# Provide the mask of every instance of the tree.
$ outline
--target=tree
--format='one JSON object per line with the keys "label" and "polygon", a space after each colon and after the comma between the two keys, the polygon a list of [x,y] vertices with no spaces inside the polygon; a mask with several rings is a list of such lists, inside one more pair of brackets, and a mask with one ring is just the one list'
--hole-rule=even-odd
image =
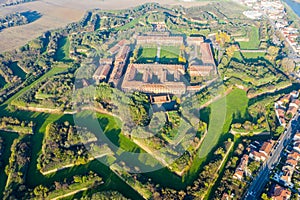
{"label": "tree", "polygon": [[47,196],[47,192],[50,190],[48,188],[42,185],[38,185],[40,186],[35,187],[33,193],[34,191],[34,195],[38,197],[45,197]]}
{"label": "tree", "polygon": [[266,193],[263,193],[261,196],[262,199],[265,200],[270,200],[270,199],[267,195]]}
{"label": "tree", "polygon": [[267,51],[268,55],[269,56],[267,56],[270,61],[274,62],[276,58],[277,57],[280,50],[280,48],[275,46],[270,46]]}
{"label": "tree", "polygon": [[216,41],[219,45],[220,44],[221,47],[224,47],[227,42],[228,44],[231,40],[230,36],[225,32],[221,31],[217,33],[216,36]]}
{"label": "tree", "polygon": [[232,45],[226,49],[226,53],[229,58],[232,58],[235,52],[238,50],[236,46],[234,45]]}
{"label": "tree", "polygon": [[296,66],[296,65],[293,59],[288,58],[284,58],[281,63],[282,67],[284,70],[285,71],[289,73],[293,71],[294,71],[294,70]]}

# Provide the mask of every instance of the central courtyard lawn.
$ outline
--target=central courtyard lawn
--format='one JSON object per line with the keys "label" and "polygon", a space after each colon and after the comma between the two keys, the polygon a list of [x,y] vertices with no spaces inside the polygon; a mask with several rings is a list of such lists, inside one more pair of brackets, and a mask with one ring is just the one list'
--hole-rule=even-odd
{"label": "central courtyard lawn", "polygon": [[149,46],[143,46],[139,48],[138,54],[137,63],[154,63],[156,59],[157,55],[157,47],[151,46],[153,47]]}
{"label": "central courtyard lawn", "polygon": [[161,47],[160,58],[160,63],[167,64],[179,64],[180,48],[181,47],[175,46],[163,46]]}

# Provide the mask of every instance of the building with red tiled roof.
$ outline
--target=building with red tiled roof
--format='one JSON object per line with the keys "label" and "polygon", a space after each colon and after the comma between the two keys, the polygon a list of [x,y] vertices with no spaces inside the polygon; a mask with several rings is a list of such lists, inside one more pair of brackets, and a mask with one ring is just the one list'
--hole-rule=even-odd
{"label": "building with red tiled roof", "polygon": [[294,136],[293,140],[296,141],[300,141],[300,132],[298,131]]}
{"label": "building with red tiled roof", "polygon": [[293,153],[288,154],[287,158],[289,159],[293,159],[297,161],[300,161],[300,153],[299,153],[295,151],[293,151]]}
{"label": "building with red tiled roof", "polygon": [[276,184],[273,189],[272,191],[271,198],[273,200],[286,200],[290,199],[291,195],[291,191],[277,184]]}
{"label": "building with red tiled roof", "polygon": [[291,117],[295,116],[298,110],[298,108],[293,106],[289,106],[288,111],[287,109],[286,117],[292,116]]}
{"label": "building with red tiled roof", "polygon": [[243,154],[243,156],[240,163],[236,169],[235,174],[234,172],[233,178],[240,180],[242,180],[244,174],[247,169],[247,168],[249,157],[246,153],[244,156]]}
{"label": "building with red tiled roof", "polygon": [[122,84],[122,90],[126,92],[133,91],[140,91],[145,93],[156,94],[184,94],[186,91],[186,87],[185,83],[181,80],[185,73],[185,69],[183,65],[173,65],[159,64],[155,63],[153,64],[129,64]]}
{"label": "building with red tiled roof", "polygon": [[269,140],[269,141],[263,143],[262,147],[260,148],[259,152],[265,155],[266,156],[268,156],[271,152],[273,146],[275,142],[273,140]]}
{"label": "building with red tiled roof", "polygon": [[286,165],[287,164],[293,167],[294,169],[296,167],[298,162],[296,162],[298,161],[293,159],[289,159],[286,161]]}
{"label": "building with red tiled roof", "polygon": [[269,140],[269,141],[263,143],[263,144],[259,150],[260,151],[254,151],[256,150],[251,151],[250,155],[249,153],[250,158],[251,158],[257,161],[265,161],[268,157],[271,152],[274,145],[274,141],[273,140]]}

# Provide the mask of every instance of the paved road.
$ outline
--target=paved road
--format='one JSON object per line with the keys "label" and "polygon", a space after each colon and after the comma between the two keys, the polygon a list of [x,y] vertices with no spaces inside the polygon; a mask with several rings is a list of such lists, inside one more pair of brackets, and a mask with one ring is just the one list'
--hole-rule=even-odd
{"label": "paved road", "polygon": [[273,168],[278,162],[281,155],[283,151],[286,147],[291,141],[292,139],[292,135],[296,132],[299,127],[300,123],[299,117],[299,113],[297,113],[297,114],[294,118],[289,124],[287,129],[284,134],[280,137],[277,143],[274,147],[272,152],[270,156],[264,163],[255,179],[251,183],[245,196],[245,200],[250,200],[259,199],[259,197],[264,188],[264,187],[267,183],[268,182],[270,173]]}

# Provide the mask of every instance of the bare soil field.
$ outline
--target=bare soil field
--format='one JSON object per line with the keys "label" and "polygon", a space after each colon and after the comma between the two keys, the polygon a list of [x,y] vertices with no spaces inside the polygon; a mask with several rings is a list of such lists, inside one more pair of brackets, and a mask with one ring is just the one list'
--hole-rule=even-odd
{"label": "bare soil field", "polygon": [[[7,7],[0,8],[0,16],[4,16],[10,13],[27,11],[29,10],[41,13],[42,17],[34,22],[26,25],[9,28],[0,32],[0,53],[15,49],[25,44],[29,41],[39,36],[46,31],[49,30],[62,27],[74,21],[79,21],[87,10],[98,8],[106,10],[122,9],[137,6],[149,2],[156,2],[161,3],[161,0],[83,0],[38,0],[38,1]],[[162,4],[171,5],[182,5],[187,7],[192,6],[199,6],[207,4],[209,2],[181,2],[177,0],[164,0]]]}

